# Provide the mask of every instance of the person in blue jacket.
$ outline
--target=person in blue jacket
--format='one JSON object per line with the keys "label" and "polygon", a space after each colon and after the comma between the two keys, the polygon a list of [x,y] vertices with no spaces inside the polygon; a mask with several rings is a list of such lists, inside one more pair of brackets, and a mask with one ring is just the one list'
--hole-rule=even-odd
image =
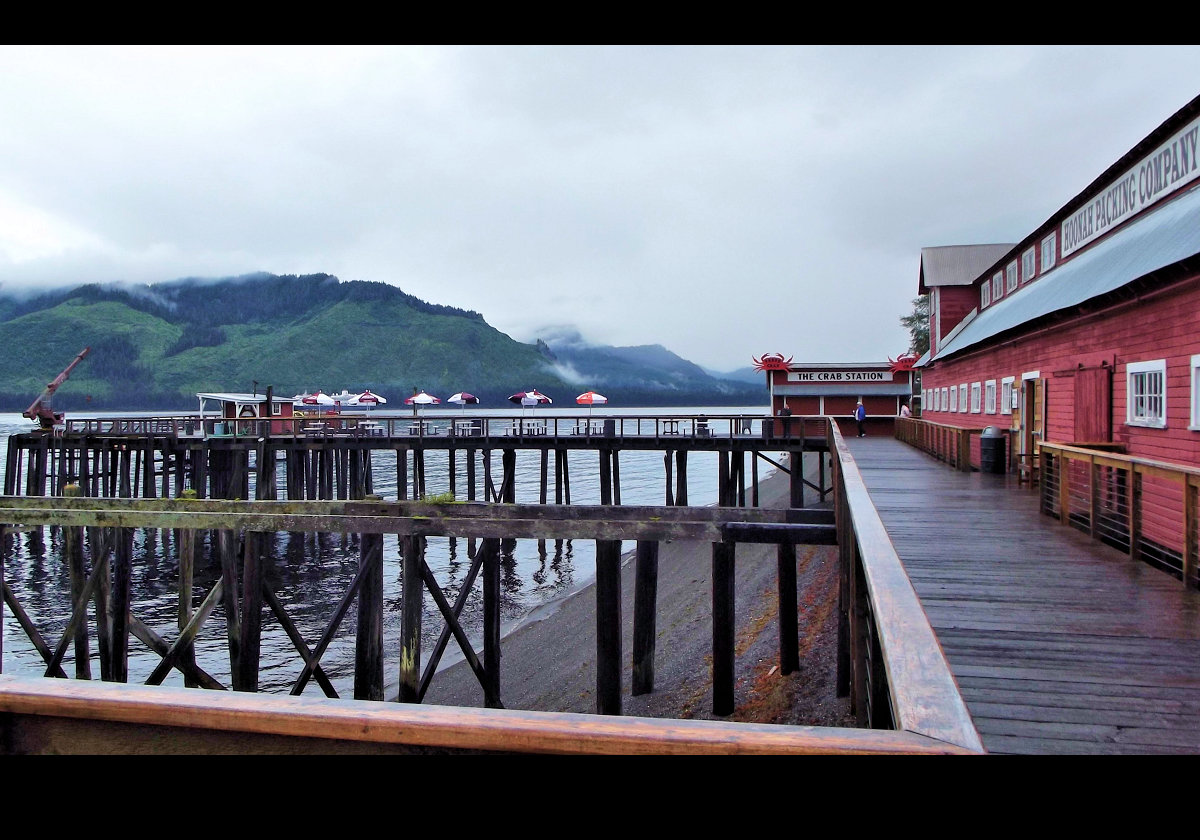
{"label": "person in blue jacket", "polygon": [[863,424],[866,416],[865,407],[861,398],[859,398],[856,407],[854,416],[857,424],[857,436],[861,437],[865,436],[864,426]]}

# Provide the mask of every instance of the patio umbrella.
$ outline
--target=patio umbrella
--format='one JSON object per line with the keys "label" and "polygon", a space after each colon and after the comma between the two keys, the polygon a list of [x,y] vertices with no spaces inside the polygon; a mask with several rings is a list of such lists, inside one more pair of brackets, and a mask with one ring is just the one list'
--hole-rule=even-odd
{"label": "patio umbrella", "polygon": [[576,400],[578,404],[586,404],[589,408],[589,418],[591,415],[593,405],[602,405],[608,403],[608,397],[590,390],[577,396]]}
{"label": "patio umbrella", "polygon": [[349,401],[349,405],[359,405],[374,406],[382,404],[386,404],[387,400],[381,396],[373,393],[368,389],[360,394],[353,396]]}
{"label": "patio umbrella", "polygon": [[438,404],[442,401],[440,399],[424,392],[419,392],[405,399],[405,403],[411,405],[427,405]]}
{"label": "patio umbrella", "polygon": [[519,392],[512,395],[508,398],[510,402],[524,406],[536,406],[542,404],[552,404],[552,399],[546,395],[542,394],[535,389],[527,391]]}
{"label": "patio umbrella", "polygon": [[461,405],[465,409],[465,405],[470,404],[479,404],[479,398],[467,392],[459,392],[448,398],[447,402]]}
{"label": "patio umbrella", "polygon": [[335,404],[335,400],[331,397],[319,390],[314,394],[310,394],[303,396],[301,402],[307,406],[330,406]]}

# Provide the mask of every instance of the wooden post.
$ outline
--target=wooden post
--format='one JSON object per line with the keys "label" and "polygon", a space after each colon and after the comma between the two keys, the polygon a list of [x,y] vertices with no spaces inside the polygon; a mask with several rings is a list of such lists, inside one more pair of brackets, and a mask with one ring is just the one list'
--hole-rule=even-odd
{"label": "wooden post", "polygon": [[1058,505],[1060,524],[1069,525],[1069,478],[1071,461],[1061,452],[1058,457],[1059,468],[1058,473],[1059,482]]}
{"label": "wooden post", "polygon": [[672,483],[673,481],[673,473],[672,466],[673,452],[669,450],[664,453],[665,492],[665,506],[674,506],[674,499]]}
{"label": "wooden post", "polygon": [[540,450],[539,497],[539,504],[543,505],[547,504],[549,450],[544,448]]}
{"label": "wooden post", "polygon": [[732,714],[735,709],[735,589],[734,576],[735,544],[728,542],[720,542],[712,544],[712,654],[713,714],[725,716]]}
{"label": "wooden post", "polygon": [[[383,534],[365,533],[360,535],[359,566],[363,571],[358,597],[356,656],[354,679],[354,698],[362,700],[384,700],[384,653],[383,649],[384,599]],[[378,495],[367,496],[367,501],[383,502]]]}
{"label": "wooden post", "polygon": [[613,504],[612,485],[611,462],[611,449],[607,448],[602,448],[598,451],[600,475],[600,503],[603,505],[609,505]]}
{"label": "wooden post", "polygon": [[795,543],[785,542],[777,546],[777,581],[779,605],[778,612],[778,625],[780,649],[780,666],[782,674],[789,674],[799,669],[797,572]]}
{"label": "wooden post", "polygon": [[498,539],[490,538],[482,541],[480,548],[483,579],[484,621],[484,665],[485,677],[483,686],[485,698],[485,708],[502,708],[500,697],[500,648],[501,626],[500,597],[501,586],[500,575],[500,545]]}
{"label": "wooden post", "polygon": [[237,555],[234,531],[226,529],[216,531],[219,559],[222,572],[222,597],[227,626],[227,635],[231,675],[234,691],[243,690],[240,650],[241,641],[239,592],[237,566]]}
{"label": "wooden post", "polygon": [[[179,540],[179,580],[177,628],[182,632],[191,620],[193,614],[192,599],[192,591],[194,583],[195,554],[197,535],[195,529],[181,529]],[[181,660],[190,665],[195,665],[194,645],[189,643],[186,650],[181,655]],[[196,490],[183,490],[182,499],[193,500],[197,498]],[[198,683],[192,676],[186,676],[185,687],[197,687]],[[185,674],[190,669],[185,668]]]}
{"label": "wooden post", "polygon": [[[651,540],[638,540],[636,547],[632,675],[632,696],[653,692],[655,672],[654,665],[656,634],[656,608],[659,542]],[[669,469],[670,453],[666,456]]]}
{"label": "wooden post", "polygon": [[131,598],[131,584],[133,528],[116,528],[115,533],[116,542],[115,559],[112,569],[112,595],[110,616],[111,628],[110,639],[111,643],[112,681],[124,683],[128,681],[128,651]]}
{"label": "wooden post", "polygon": [[398,700],[402,702],[415,703],[420,701],[420,650],[422,619],[423,589],[421,566],[423,559],[423,537],[408,535],[403,538],[402,579],[402,603]]}
{"label": "wooden post", "polygon": [[596,540],[596,617],[597,657],[596,674],[597,714],[621,715],[621,589],[620,552],[621,540]]}
{"label": "wooden post", "polygon": [[[84,610],[85,617],[87,606],[81,602],[88,576],[83,555],[84,530],[82,526],[65,526],[62,531],[64,544],[63,552],[66,559],[70,577],[71,597],[73,608]],[[75,632],[74,646],[75,672],[77,679],[91,679],[90,652],[87,624],[86,619],[79,622]],[[69,484],[63,487],[63,495],[67,497],[77,497],[81,495],[81,488],[76,484]],[[3,562],[0,558],[0,580],[2,580]],[[2,627],[2,615],[0,615],[0,627]]]}
{"label": "wooden post", "polygon": [[1185,476],[1183,511],[1184,525],[1183,582],[1185,588],[1195,587],[1197,575],[1198,503],[1200,503],[1200,495],[1194,478]]}
{"label": "wooden post", "polygon": [[687,481],[687,450],[680,449],[676,453],[676,474],[677,478],[675,498],[675,502],[677,506],[688,506]]}
{"label": "wooden post", "polygon": [[263,576],[261,551],[262,533],[246,530],[243,535],[243,551],[242,586],[239,661],[241,671],[240,690],[251,692],[258,692],[259,680]]}

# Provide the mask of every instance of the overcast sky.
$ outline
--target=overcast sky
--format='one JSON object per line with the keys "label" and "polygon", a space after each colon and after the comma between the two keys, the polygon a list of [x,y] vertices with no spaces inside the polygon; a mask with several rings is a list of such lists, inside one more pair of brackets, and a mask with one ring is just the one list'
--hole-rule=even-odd
{"label": "overcast sky", "polygon": [[152,283],[185,277],[225,277],[260,271],[388,282],[426,301],[479,311],[493,326],[522,341],[570,324],[595,344],[659,344],[703,366],[730,371],[769,351],[807,361],[875,361],[905,352],[909,337],[899,323],[916,294],[921,247],[1017,241],[1046,219],[1155,127],[1200,92],[1200,47],[1063,46],[717,47],[20,47],[0,47],[0,291],[117,281]]}

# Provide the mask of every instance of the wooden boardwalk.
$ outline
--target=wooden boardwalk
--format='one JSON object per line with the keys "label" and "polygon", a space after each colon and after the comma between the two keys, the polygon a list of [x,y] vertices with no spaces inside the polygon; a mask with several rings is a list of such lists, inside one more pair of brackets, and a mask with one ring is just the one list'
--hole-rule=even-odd
{"label": "wooden boardwalk", "polygon": [[1185,590],[1179,580],[1038,513],[1037,492],[1017,485],[1015,476],[961,473],[891,437],[846,438],[868,489],[943,648],[985,746],[990,753],[1049,754],[1200,753],[1200,591]]}

